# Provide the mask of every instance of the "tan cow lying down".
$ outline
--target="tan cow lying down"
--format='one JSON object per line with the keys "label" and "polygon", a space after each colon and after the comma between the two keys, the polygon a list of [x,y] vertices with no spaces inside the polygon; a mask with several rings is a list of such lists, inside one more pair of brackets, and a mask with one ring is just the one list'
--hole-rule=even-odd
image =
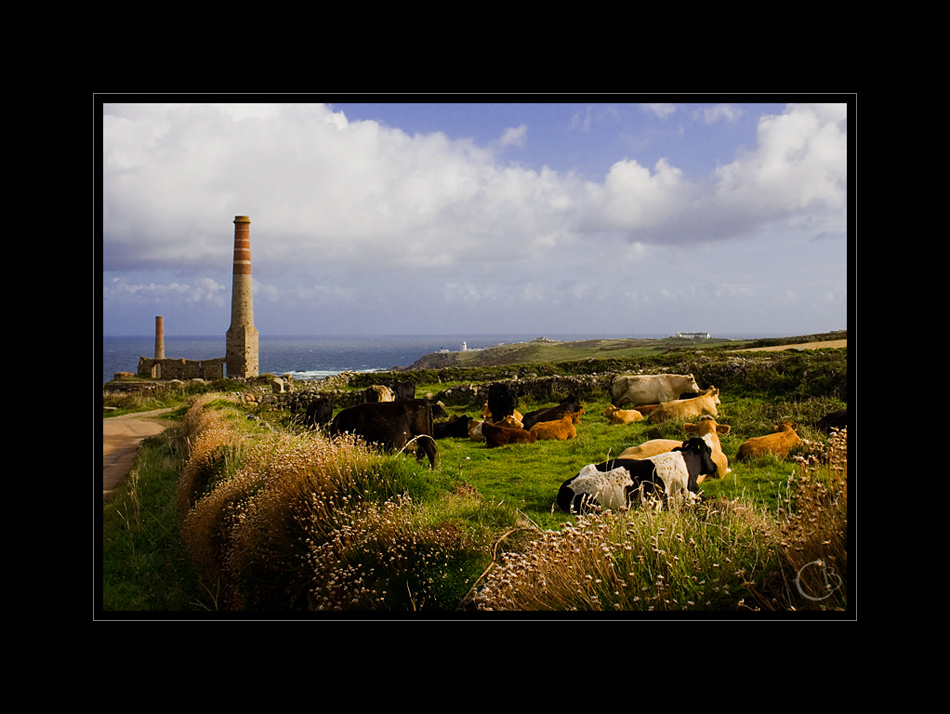
{"label": "tan cow lying down", "polygon": [[637,459],[642,460],[663,453],[671,452],[674,447],[682,446],[682,440],[662,439],[654,439],[643,443],[637,446],[627,448],[622,452],[618,458],[623,459]]}
{"label": "tan cow lying down", "polygon": [[786,419],[775,426],[776,433],[751,438],[740,445],[736,455],[736,460],[744,460],[766,454],[773,454],[782,459],[786,458],[791,450],[802,443],[794,429],[794,425]]}
{"label": "tan cow lying down", "polygon": [[[717,478],[725,477],[731,470],[728,466],[728,459],[722,450],[719,435],[727,435],[730,431],[730,426],[717,424],[714,418],[710,416],[702,416],[696,424],[690,423],[683,424],[685,431],[690,434],[696,434],[707,442],[712,450],[712,458],[717,467]],[[667,439],[654,439],[626,449],[620,454],[619,459],[645,459],[658,454],[670,452],[674,448],[682,445],[682,441]]]}
{"label": "tan cow lying down", "polygon": [[639,421],[643,419],[643,415],[640,411],[633,409],[619,409],[611,404],[601,415],[605,417],[613,424],[627,424]]}
{"label": "tan cow lying down", "polygon": [[576,438],[577,434],[574,424],[575,414],[567,413],[559,420],[553,421],[538,422],[530,428],[530,433],[534,435],[538,440],[567,440]]}
{"label": "tan cow lying down", "polygon": [[694,418],[706,414],[713,416],[718,416],[716,405],[720,404],[718,388],[711,387],[701,395],[694,398],[660,403],[650,414],[648,419],[652,424],[671,419],[682,418]]}

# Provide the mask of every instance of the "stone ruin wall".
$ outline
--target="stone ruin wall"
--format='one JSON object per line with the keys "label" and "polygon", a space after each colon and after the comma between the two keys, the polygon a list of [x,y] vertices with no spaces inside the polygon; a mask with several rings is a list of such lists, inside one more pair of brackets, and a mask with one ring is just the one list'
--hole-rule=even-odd
{"label": "stone ruin wall", "polygon": [[208,380],[222,379],[224,375],[225,358],[219,358],[203,360],[169,359],[160,359],[140,357],[137,372],[138,376],[150,379],[189,379],[198,378]]}

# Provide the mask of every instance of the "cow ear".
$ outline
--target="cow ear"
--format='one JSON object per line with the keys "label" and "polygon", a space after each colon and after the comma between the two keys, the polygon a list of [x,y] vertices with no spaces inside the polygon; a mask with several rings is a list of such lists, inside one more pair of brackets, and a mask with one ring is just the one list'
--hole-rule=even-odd
{"label": "cow ear", "polygon": [[691,423],[685,423],[684,428],[687,433],[694,433],[698,432],[698,425]]}
{"label": "cow ear", "polygon": [[717,432],[721,435],[726,435],[730,433],[731,427],[728,425],[717,425]]}

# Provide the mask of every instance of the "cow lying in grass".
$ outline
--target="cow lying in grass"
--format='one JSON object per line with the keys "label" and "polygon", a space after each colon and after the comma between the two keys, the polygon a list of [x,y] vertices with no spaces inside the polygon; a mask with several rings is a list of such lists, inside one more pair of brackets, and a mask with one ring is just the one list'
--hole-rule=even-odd
{"label": "cow lying in grass", "polygon": [[693,499],[698,492],[698,484],[702,476],[715,474],[717,466],[712,459],[712,451],[707,442],[700,438],[692,438],[682,443],[672,451],[641,460],[633,459],[616,459],[586,466],[576,475],[562,484],[557,495],[557,504],[563,510],[570,512],[582,512],[599,508],[617,509],[626,507],[654,495],[665,505],[672,501],[676,506]]}
{"label": "cow lying in grass", "polygon": [[640,411],[633,409],[620,409],[611,404],[601,415],[605,417],[613,424],[618,425],[633,423],[644,419],[643,415]]}
{"label": "cow lying in grass", "polygon": [[670,419],[687,418],[695,418],[705,414],[718,417],[718,411],[716,405],[720,404],[719,391],[716,387],[710,387],[707,391],[695,398],[671,401],[661,403],[649,413],[649,422],[656,423]]}
{"label": "cow lying in grass", "polygon": [[537,437],[531,432],[522,428],[514,428],[499,426],[490,423],[486,421],[481,424],[481,432],[485,439],[487,448],[495,448],[511,444],[528,443],[536,443]]}
{"label": "cow lying in grass", "polygon": [[565,413],[559,421],[545,421],[537,423],[531,427],[529,431],[539,440],[567,440],[576,438],[577,434],[574,424],[574,414],[569,413]]}
{"label": "cow lying in grass", "polygon": [[446,421],[437,422],[433,422],[433,435],[435,439],[450,438],[465,438],[469,437],[469,425],[472,420],[466,415],[460,415],[452,418]]}
{"label": "cow lying in grass", "polygon": [[[702,417],[695,423],[685,423],[684,428],[687,434],[695,434],[706,441],[712,450],[712,458],[717,466],[716,478],[724,478],[731,470],[728,465],[728,459],[722,449],[719,436],[728,434],[731,430],[730,426],[718,424],[713,417],[707,415]],[[662,453],[670,452],[683,442],[672,439],[654,439],[624,450],[618,457],[624,459],[644,459]],[[701,483],[704,477],[700,477]]]}
{"label": "cow lying in grass", "polygon": [[583,409],[576,396],[571,395],[568,399],[553,407],[544,408],[532,411],[525,414],[522,420],[524,428],[529,430],[537,423],[548,421],[556,421],[561,419],[564,414],[578,414],[578,416],[583,413]]}
{"label": "cow lying in grass", "polygon": [[772,454],[784,460],[792,449],[803,443],[795,431],[794,425],[790,421],[784,420],[775,426],[776,433],[751,438],[741,444],[736,454],[736,459],[740,461],[768,454]]}

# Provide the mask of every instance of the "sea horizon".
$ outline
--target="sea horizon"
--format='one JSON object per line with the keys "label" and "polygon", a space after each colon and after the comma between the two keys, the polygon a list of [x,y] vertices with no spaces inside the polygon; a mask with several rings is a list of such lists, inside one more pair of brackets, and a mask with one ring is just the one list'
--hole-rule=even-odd
{"label": "sea horizon", "polygon": [[[261,335],[259,339],[260,373],[290,374],[297,380],[317,380],[345,371],[359,372],[388,371],[395,367],[408,367],[425,355],[445,350],[452,352],[461,351],[463,347],[470,350],[531,341],[542,337],[562,342],[595,339],[656,339],[671,336],[664,333],[603,334],[599,333],[540,334],[458,334],[384,335]],[[104,383],[110,381],[116,372],[136,372],[139,358],[154,355],[154,333],[150,335],[121,335],[103,336],[101,358]],[[174,359],[204,360],[225,357],[225,335],[166,335],[164,339],[165,356]],[[734,334],[726,336],[713,334],[714,339],[757,339],[786,336],[781,334]]]}

